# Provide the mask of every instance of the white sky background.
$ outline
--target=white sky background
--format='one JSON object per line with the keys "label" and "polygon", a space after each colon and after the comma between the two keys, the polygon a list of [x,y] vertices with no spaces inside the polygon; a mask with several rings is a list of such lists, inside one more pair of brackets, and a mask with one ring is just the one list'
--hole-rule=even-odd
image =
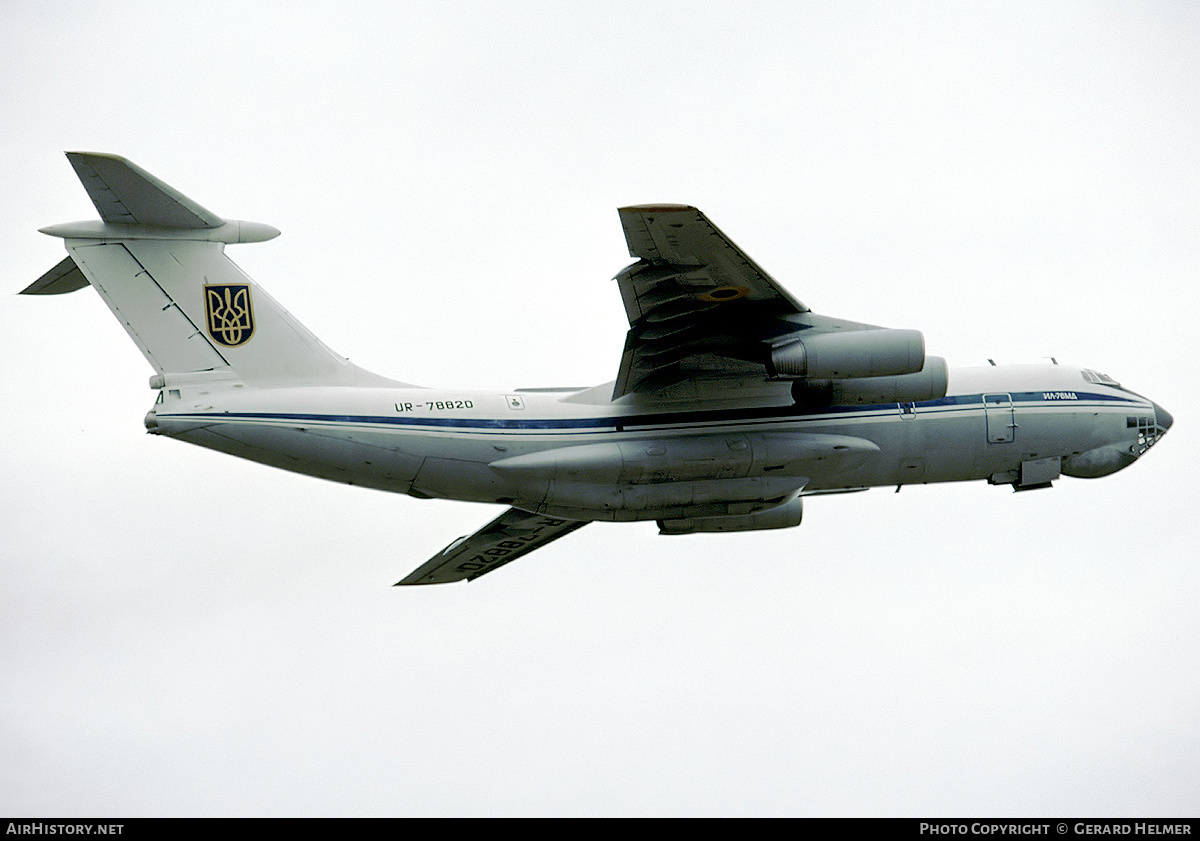
{"label": "white sky background", "polygon": [[[1200,256],[1200,5],[1176,3],[639,3],[6,3],[0,11],[0,146],[4,153],[0,340],[0,815],[1193,815],[1200,811],[1200,678],[1195,467],[1197,271]],[[231,256],[333,347],[367,368],[416,383],[471,388],[596,384],[615,376],[626,324],[612,275],[629,261],[614,207],[639,202],[695,203],[802,301],[828,315],[924,331],[929,349],[959,365],[1057,358],[1106,371],[1174,412],[1176,427],[1144,460],[1116,476],[1021,495],[980,483],[811,499],[799,530],[665,539],[652,524],[594,525],[471,585],[392,589],[389,584],[500,509],[387,495],[295,476],[144,434],[151,369],[93,292],[41,300],[13,295],[63,257],[38,226],[96,216],[62,149],[119,152],[219,214],[277,225],[285,235],[269,244],[230,247]]]}

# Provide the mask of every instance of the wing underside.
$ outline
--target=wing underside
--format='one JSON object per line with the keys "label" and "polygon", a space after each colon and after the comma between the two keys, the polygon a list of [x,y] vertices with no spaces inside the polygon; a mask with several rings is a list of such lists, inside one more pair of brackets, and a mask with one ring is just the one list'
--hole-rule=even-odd
{"label": "wing underside", "polygon": [[514,508],[510,508],[482,529],[469,536],[458,539],[400,581],[396,585],[437,584],[474,579],[574,531],[587,524],[587,521],[569,520],[530,513]]}
{"label": "wing underside", "polygon": [[631,255],[640,259],[616,276],[630,325],[614,392],[614,399],[633,392],[651,392],[687,379],[735,378],[762,382],[766,377],[766,363],[772,339],[797,329],[784,318],[809,312],[698,210],[686,205],[638,205],[618,210]]}

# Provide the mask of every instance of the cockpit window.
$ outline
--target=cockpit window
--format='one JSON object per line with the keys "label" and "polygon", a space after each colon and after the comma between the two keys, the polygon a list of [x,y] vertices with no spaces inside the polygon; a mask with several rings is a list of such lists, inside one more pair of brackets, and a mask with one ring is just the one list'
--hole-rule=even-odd
{"label": "cockpit window", "polygon": [[1119,382],[1106,374],[1088,369],[1082,369],[1081,373],[1084,379],[1088,382],[1098,384],[1103,384],[1118,387],[1120,387]]}
{"label": "cockpit window", "polygon": [[1167,430],[1158,426],[1155,416],[1127,416],[1127,429],[1138,429],[1138,440],[1136,446],[1136,454],[1140,456],[1156,443]]}

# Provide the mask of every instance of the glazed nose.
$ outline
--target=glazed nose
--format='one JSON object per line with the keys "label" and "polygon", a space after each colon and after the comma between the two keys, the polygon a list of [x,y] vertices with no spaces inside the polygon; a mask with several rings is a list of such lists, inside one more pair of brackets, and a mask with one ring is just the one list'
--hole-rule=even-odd
{"label": "glazed nose", "polygon": [[1154,408],[1156,419],[1156,425],[1165,432],[1170,429],[1173,423],[1173,416],[1157,403],[1151,401]]}

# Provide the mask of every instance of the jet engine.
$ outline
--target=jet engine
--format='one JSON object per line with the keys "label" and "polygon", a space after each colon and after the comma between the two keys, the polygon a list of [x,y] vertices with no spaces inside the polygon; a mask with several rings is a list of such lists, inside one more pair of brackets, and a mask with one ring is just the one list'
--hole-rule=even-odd
{"label": "jet engine", "polygon": [[798,496],[792,500],[765,511],[743,515],[658,520],[660,534],[675,535],[702,532],[722,532],[760,530],[795,527],[801,523],[802,517],[803,498]]}
{"label": "jet engine", "polygon": [[869,378],[913,374],[921,371],[925,358],[923,335],[917,330],[880,329],[813,332],[809,335],[796,338],[771,348],[770,361],[775,376],[787,378],[826,379]]}
{"label": "jet engine", "polygon": [[849,379],[829,379],[798,381],[793,385],[793,396],[798,405],[815,408],[845,405],[873,405],[894,403],[920,402],[940,399],[946,395],[948,386],[948,369],[944,358],[930,356],[925,359],[924,367],[915,373],[894,376],[864,377]]}

